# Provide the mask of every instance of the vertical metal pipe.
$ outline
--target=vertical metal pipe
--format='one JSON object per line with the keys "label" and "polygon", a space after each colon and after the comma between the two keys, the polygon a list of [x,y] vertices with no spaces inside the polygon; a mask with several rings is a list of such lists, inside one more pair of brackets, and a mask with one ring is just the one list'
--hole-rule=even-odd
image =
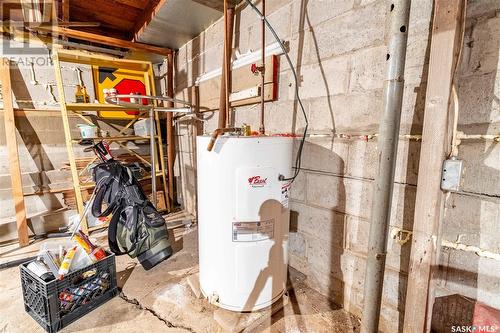
{"label": "vertical metal pipe", "polygon": [[[167,164],[168,186],[168,198],[167,207],[169,210],[172,208],[175,201],[174,190],[174,172],[175,150],[175,142],[173,120],[173,112],[166,112],[166,123],[167,145]],[[167,55],[167,80],[166,84],[167,96],[171,98],[175,97],[174,96],[173,81],[173,54]],[[174,107],[174,103],[170,101],[167,103],[167,107]]]}
{"label": "vertical metal pipe", "polygon": [[231,108],[229,100],[232,84],[231,86],[232,74],[231,64],[232,52],[233,33],[234,17],[234,8],[230,7],[227,10],[226,34],[225,39],[225,70],[224,74],[225,84],[225,98],[227,117],[227,126],[231,128],[233,124],[232,113]]}
{"label": "vertical metal pipe", "polygon": [[407,42],[407,35],[411,0],[394,0],[389,4],[390,26],[386,77],[384,87],[384,108],[379,130],[378,145],[378,169],[372,201],[372,214],[369,239],[364,291],[364,306],[361,327],[361,333],[377,333],[378,329],[385,267],[387,235],[390,218],[396,156],[399,134],[400,123],[404,85],[404,72]]}
{"label": "vertical metal pipe", "polygon": [[222,69],[220,89],[219,111],[218,124],[218,128],[225,128],[227,120],[226,105],[226,54],[227,32],[227,20],[228,16],[227,5],[227,0],[224,0],[224,37],[223,56]]}
{"label": "vertical metal pipe", "polygon": [[261,95],[261,100],[260,121],[260,125],[259,130],[260,134],[265,134],[265,127],[264,123],[265,111],[265,96],[264,92],[265,84],[265,48],[266,44],[265,39],[265,32],[266,28],[264,19],[266,14],[265,7],[265,0],[262,0],[262,13],[261,40],[262,42],[261,47],[262,51],[261,56]]}
{"label": "vertical metal pipe", "polygon": [[156,208],[157,201],[157,197],[156,188],[157,190],[156,181],[156,158],[155,127],[154,110],[152,107],[149,112],[150,126],[150,146],[151,174],[152,196],[152,203]]}

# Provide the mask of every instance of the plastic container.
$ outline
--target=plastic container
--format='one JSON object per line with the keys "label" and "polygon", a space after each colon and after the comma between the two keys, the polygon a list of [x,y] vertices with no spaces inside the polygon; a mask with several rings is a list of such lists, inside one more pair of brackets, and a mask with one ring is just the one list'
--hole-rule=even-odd
{"label": "plastic container", "polygon": [[[27,266],[30,262],[24,263],[20,266],[20,272],[24,303],[26,312],[32,317],[49,333],[57,332],[112,298],[118,294],[116,278],[116,267],[114,254],[108,253],[107,257],[100,261],[81,269],[68,274],[61,280],[55,279],[46,283],[27,268]],[[94,285],[91,281],[99,281],[98,276],[108,276],[103,281],[102,288],[95,290],[87,286]],[[76,290],[88,290],[89,294],[82,297],[78,296]],[[68,304],[73,304],[66,301],[70,296],[76,298],[74,305],[68,308]]]}
{"label": "plastic container", "polygon": [[89,139],[96,138],[97,136],[97,126],[88,124],[78,124],[77,127],[79,128],[82,139]]}
{"label": "plastic container", "polygon": [[[149,117],[138,121],[134,123],[134,132],[136,136],[142,136],[149,137],[150,135],[151,122]],[[155,129],[155,136],[156,134],[156,127]]]}

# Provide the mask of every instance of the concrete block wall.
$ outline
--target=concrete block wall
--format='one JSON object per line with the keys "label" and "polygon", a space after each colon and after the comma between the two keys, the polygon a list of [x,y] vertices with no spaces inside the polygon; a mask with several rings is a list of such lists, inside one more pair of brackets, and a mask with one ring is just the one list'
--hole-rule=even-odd
{"label": "concrete block wall", "polygon": [[[346,133],[351,135],[377,133],[383,102],[383,84],[386,59],[387,14],[390,2],[373,0],[341,0],[329,1],[280,0],[267,2],[268,18],[282,39],[289,42],[289,53],[300,78],[300,94],[303,99],[312,134]],[[291,206],[290,265],[306,274],[310,285],[357,315],[362,312],[365,263],[369,230],[373,184],[377,166],[377,140],[338,139],[330,137],[308,138],[303,153],[302,171],[293,186]],[[466,38],[458,83],[460,106],[459,129],[470,134],[497,134],[500,120],[498,102],[499,3],[494,1],[469,1]],[[446,202],[446,213],[443,223],[443,238],[454,241],[460,233],[464,243],[480,246],[494,252],[499,252],[498,243],[499,198],[500,152],[496,143],[464,140],[459,153],[466,166],[463,192],[451,195]],[[422,132],[432,19],[433,0],[412,1],[405,75],[405,88],[400,135],[418,135]],[[499,262],[458,251],[443,249],[440,259],[442,269],[436,282],[438,297],[459,293],[499,308],[498,297],[493,296],[500,283]],[[223,33],[223,21],[219,21],[178,50],[176,58],[176,94],[178,98],[194,99],[185,88],[193,86],[197,76],[221,66]],[[412,230],[420,148],[419,140],[401,139],[399,143],[390,230]],[[410,257],[410,242],[401,245],[396,239],[389,238],[381,326],[383,332],[401,331]],[[279,76],[279,101],[266,104],[266,127],[269,132],[302,132],[304,122],[294,96],[294,84],[292,75],[282,55]],[[177,133],[181,148],[178,157],[179,187],[185,207],[195,213],[196,194],[193,188],[195,157],[194,126],[187,125],[179,128]],[[236,11],[234,47],[242,54],[260,49],[260,22],[251,9],[244,6]],[[258,128],[258,106],[244,106],[235,109],[235,125],[246,123]],[[217,127],[217,112],[203,127],[206,134]],[[272,36],[266,32],[267,43],[273,43]],[[464,260],[468,265],[459,265]]]}
{"label": "concrete block wall", "polygon": [[[302,171],[293,186],[291,206],[290,265],[306,274],[310,285],[357,315],[361,316],[366,255],[369,230],[373,181],[376,171],[376,140],[341,139],[332,137],[331,133],[362,134],[377,134],[383,99],[383,83],[386,59],[387,13],[390,5],[385,1],[317,1],[268,1],[268,17],[281,38],[289,42],[290,56],[300,78],[300,92],[309,121],[310,134],[328,135],[322,138],[308,138],[303,153]],[[421,134],[425,96],[426,65],[428,61],[429,35],[432,7],[432,1],[413,1],[409,31],[408,50],[401,134]],[[222,55],[222,25],[220,21],[179,49],[176,59],[177,91],[178,97],[191,98],[181,90],[192,85],[198,75],[220,67]],[[399,146],[391,228],[412,229],[418,167],[419,141],[400,140]],[[394,331],[401,328],[409,260],[409,248],[389,239],[381,327],[383,331]],[[281,56],[278,101],[266,104],[266,128],[270,133],[289,132],[301,133],[305,123],[294,97],[294,80],[285,60]],[[249,7],[236,11],[235,46],[241,54],[260,48],[260,22]],[[235,125],[246,123],[258,128],[258,107],[247,106],[235,109]],[[182,174],[192,173],[193,163],[183,167],[179,162],[181,192],[189,210],[196,198],[187,198]],[[187,125],[177,131],[182,147],[193,145]],[[195,162],[195,149],[187,151],[183,148],[178,157]],[[217,113],[205,124],[204,131],[210,132],[217,127]],[[267,43],[275,42],[268,32]]]}
{"label": "concrete block wall", "polygon": [[[500,51],[500,3],[492,1],[471,1],[468,6],[467,25],[461,63],[459,69],[457,83],[460,110],[459,115],[459,130],[467,134],[500,134],[500,111],[498,102],[500,78],[499,71]],[[459,147],[459,158],[464,161],[465,171],[461,193],[451,193],[445,205],[445,214],[442,225],[442,238],[446,240],[476,246],[485,251],[500,253],[499,233],[500,213],[500,147],[497,142],[478,140],[466,140]],[[471,300],[477,300],[495,308],[500,309],[500,261],[448,248],[442,248],[437,277],[435,316],[433,323],[434,329],[443,331],[450,330],[449,323],[461,324],[456,319],[456,313],[461,312],[466,324],[470,313]],[[468,298],[459,302],[456,297],[457,294]],[[452,305],[456,311],[450,311]]]}

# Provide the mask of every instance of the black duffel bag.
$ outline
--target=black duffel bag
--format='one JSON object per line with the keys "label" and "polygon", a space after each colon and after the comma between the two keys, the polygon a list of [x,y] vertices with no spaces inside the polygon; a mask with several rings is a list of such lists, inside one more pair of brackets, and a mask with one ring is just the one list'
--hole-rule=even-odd
{"label": "black duffel bag", "polygon": [[[108,240],[111,251],[117,255],[127,254],[133,258],[137,257],[143,267],[148,270],[172,255],[172,250],[168,238],[168,234],[164,218],[159,213],[144,193],[139,183],[128,168],[117,161],[112,160],[96,165],[93,169],[93,177],[96,184],[95,197],[92,207],[92,213],[95,218],[112,215],[108,230]],[[102,212],[103,204],[108,205]]]}

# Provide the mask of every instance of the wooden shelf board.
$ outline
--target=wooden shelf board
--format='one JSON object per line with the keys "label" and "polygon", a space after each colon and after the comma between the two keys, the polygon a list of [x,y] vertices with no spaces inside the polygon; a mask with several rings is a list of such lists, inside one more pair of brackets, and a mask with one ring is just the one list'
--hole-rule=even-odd
{"label": "wooden shelf board", "polygon": [[151,64],[150,62],[126,59],[123,59],[111,57],[107,57],[99,54],[91,54],[84,52],[80,51],[62,50],[58,50],[57,53],[60,62],[65,62],[92,65],[110,67],[114,67],[134,70],[143,71],[147,72],[150,68]]}

